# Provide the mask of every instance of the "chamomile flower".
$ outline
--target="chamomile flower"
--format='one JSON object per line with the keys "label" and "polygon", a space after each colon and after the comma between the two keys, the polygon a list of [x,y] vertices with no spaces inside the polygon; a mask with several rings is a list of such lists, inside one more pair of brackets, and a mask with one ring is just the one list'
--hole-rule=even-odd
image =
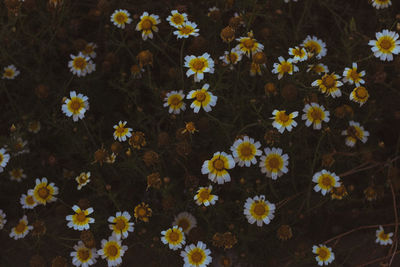
{"label": "chamomile flower", "polygon": [[199,205],[199,206],[203,204],[205,206],[214,205],[218,199],[218,196],[216,195],[211,194],[212,189],[212,185],[207,186],[209,187],[200,187],[197,192],[198,193],[194,196],[194,200],[195,200],[197,205]]}
{"label": "chamomile flower", "polygon": [[210,107],[214,107],[216,104],[218,97],[214,95],[209,91],[208,92],[209,86],[209,84],[205,83],[202,88],[197,90],[191,90],[186,97],[188,99],[194,99],[194,100],[190,106],[194,111],[195,113],[199,113],[200,108],[203,108],[205,112],[209,112],[213,109]]}
{"label": "chamomile flower", "polygon": [[38,205],[38,204],[35,200],[32,194],[27,193],[29,194],[22,194],[20,200],[20,204],[21,204],[23,209],[32,209]]}
{"label": "chamomile flower", "polygon": [[96,258],[99,256],[95,248],[87,248],[82,241],[78,241],[78,244],[73,247],[75,251],[71,252],[70,255],[72,258],[72,264],[78,267],[87,267],[96,263],[97,262]]}
{"label": "chamomile flower", "polygon": [[186,109],[186,105],[183,101],[183,100],[185,97],[184,93],[183,95],[183,90],[179,90],[181,91],[172,91],[167,93],[165,98],[164,99],[165,103],[163,105],[164,107],[168,107],[169,105],[169,113],[178,114]]}
{"label": "chamomile flower", "polygon": [[279,63],[274,63],[272,73],[278,74],[278,79],[281,79],[285,73],[288,73],[289,75],[293,75],[293,71],[294,72],[300,71],[299,70],[297,66],[293,64],[293,59],[290,58],[287,60],[280,56],[278,59],[279,61]]}
{"label": "chamomile flower", "polygon": [[379,243],[381,245],[385,245],[392,244],[392,242],[393,242],[391,238],[393,235],[393,233],[385,233],[383,227],[381,226],[378,227],[380,228],[376,230],[376,243]]}
{"label": "chamomile flower", "polygon": [[244,213],[250,224],[255,224],[253,223],[257,222],[257,226],[261,227],[264,224],[262,223],[269,224],[270,222],[274,217],[275,207],[276,209],[275,204],[270,203],[267,199],[266,201],[264,195],[259,195],[261,196],[256,196],[252,198],[247,198],[247,199],[244,206]]}
{"label": "chamomile flower", "polygon": [[164,244],[168,244],[169,248],[173,250],[177,250],[182,248],[182,247],[186,242],[184,233],[182,229],[176,225],[177,226],[173,226],[173,227],[161,232],[162,235],[161,240]]}
{"label": "chamomile flower", "polygon": [[124,29],[126,24],[130,24],[132,21],[131,17],[130,19],[130,14],[127,10],[119,9],[120,10],[115,10],[110,19],[111,21],[116,27]]}
{"label": "chamomile flower", "polygon": [[303,47],[296,46],[293,48],[289,48],[288,52],[289,54],[289,55],[293,56],[292,59],[293,61],[291,62],[295,63],[304,61],[308,59],[308,55],[306,49]]}
{"label": "chamomile flower", "polygon": [[97,47],[97,45],[95,43],[91,42],[89,43],[87,43],[84,49],[81,51],[84,55],[89,57],[93,59],[96,57],[96,53],[95,50]]}
{"label": "chamomile flower", "polygon": [[261,43],[257,42],[257,40],[253,38],[253,36],[252,32],[249,32],[247,37],[242,37],[235,39],[240,42],[239,43],[235,48],[235,49],[240,51],[244,54],[246,54],[250,59],[250,56],[256,54],[254,53],[263,51],[264,47]]}
{"label": "chamomile flower", "polygon": [[329,70],[328,66],[325,65],[321,63],[316,64],[308,65],[307,72],[313,71],[314,72],[318,74],[319,75],[321,75],[323,73],[328,73],[329,71]]}
{"label": "chamomile flower", "polygon": [[33,226],[28,225],[28,222],[27,217],[25,214],[22,219],[20,219],[18,224],[14,227],[12,228],[9,236],[12,238],[14,238],[16,240],[22,238],[24,238],[29,232],[29,231],[33,229]]}
{"label": "chamomile flower", "polygon": [[90,172],[84,173],[86,172],[82,172],[80,175],[75,178],[75,179],[78,184],[77,190],[81,190],[83,186],[87,185],[90,181],[91,172],[90,174]]}
{"label": "chamomile flower", "polygon": [[128,236],[128,232],[132,232],[134,231],[133,222],[130,222],[131,216],[127,211],[123,211],[125,212],[117,212],[115,216],[111,216],[108,218],[108,222],[111,223],[109,227],[113,232],[112,234],[119,238],[120,239],[127,238]]}
{"label": "chamomile flower", "polygon": [[187,78],[193,75],[194,75],[194,81],[197,82],[201,81],[204,77],[204,73],[214,73],[214,62],[213,60],[208,53],[204,53],[204,54],[198,57],[194,56],[195,55],[185,56],[185,61],[184,66],[188,68],[189,68],[186,73]]}
{"label": "chamomile flower", "polygon": [[190,230],[195,227],[197,226],[197,221],[195,217],[191,214],[187,212],[180,212],[175,218],[172,224],[173,226],[177,226],[182,229],[182,230],[185,234],[189,234]]}
{"label": "chamomile flower", "polygon": [[74,122],[78,121],[79,119],[83,119],[85,115],[84,115],[87,110],[89,110],[89,106],[88,97],[83,95],[84,94],[79,94],[77,95],[75,91],[71,91],[70,94],[70,98],[67,98],[62,106],[62,110],[66,115],[68,117],[72,117]]}
{"label": "chamomile flower", "polygon": [[348,68],[346,67],[343,73],[343,80],[344,82],[348,82],[350,84],[355,84],[357,87],[361,85],[359,84],[364,84],[365,82],[362,78],[364,75],[365,77],[365,71],[357,72],[357,63],[353,62],[352,64],[352,68]]}
{"label": "chamomile flower", "polygon": [[266,174],[266,176],[271,178],[275,180],[279,177],[288,172],[288,167],[287,169],[289,157],[287,154],[282,154],[282,151],[283,152],[281,148],[274,148],[276,147],[268,148],[268,147],[264,149],[265,155],[264,155],[260,158],[260,162],[259,165],[261,169],[261,172]]}
{"label": "chamomile flower", "polygon": [[332,251],[332,249],[324,245],[321,244],[317,246],[315,244],[312,249],[312,252],[317,255],[315,258],[318,263],[319,266],[327,265],[331,263],[335,258],[334,254]]}
{"label": "chamomile flower", "polygon": [[7,221],[6,218],[6,214],[2,211],[4,210],[0,209],[0,230],[4,228],[4,224],[5,225]]}
{"label": "chamomile flower", "polygon": [[4,169],[2,168],[5,168],[10,158],[10,155],[6,153],[6,149],[5,148],[1,148],[0,151],[0,173],[3,172]]}
{"label": "chamomile flower", "polygon": [[[72,60],[68,61],[68,66],[73,74],[79,76],[77,77],[85,76],[89,71],[91,72],[92,70],[93,63],[90,58],[91,57],[85,56],[82,52],[78,52],[80,53],[76,56],[71,54],[70,56]],[[92,64],[90,67],[88,64]]]}
{"label": "chamomile flower", "polygon": [[2,79],[13,79],[20,74],[20,71],[16,69],[17,68],[13,65],[8,65],[10,66],[4,67],[4,73],[3,71]]}
{"label": "chamomile flower", "polygon": [[198,241],[197,245],[191,244],[185,247],[185,249],[181,251],[180,255],[184,260],[184,267],[204,267],[208,265],[212,262],[212,257],[210,256],[211,252],[202,241]]}
{"label": "chamomile flower", "polygon": [[13,182],[14,181],[20,182],[27,177],[22,168],[15,168],[10,171],[9,172],[10,178]]}
{"label": "chamomile flower", "polygon": [[187,14],[185,13],[180,13],[176,10],[173,10],[172,9],[170,17],[169,15],[166,20],[168,21],[170,25],[176,28],[180,27],[181,26],[187,21]]}
{"label": "chamomile flower", "polygon": [[320,79],[315,80],[311,85],[311,86],[318,87],[320,91],[328,96],[329,95],[330,95],[334,98],[339,97],[342,95],[340,89],[338,88],[344,84],[340,80],[339,82],[340,76],[334,73],[328,74],[327,73]]}
{"label": "chamomile flower", "polygon": [[67,227],[75,229],[74,230],[84,231],[82,230],[88,230],[90,227],[89,223],[94,223],[95,221],[96,220],[90,217],[86,217],[95,211],[91,207],[85,210],[80,209],[77,205],[75,205],[71,208],[74,210],[75,214],[66,216],[66,220],[68,221]]}
{"label": "chamomile flower", "polygon": [[360,107],[368,100],[369,96],[369,94],[367,90],[364,86],[360,86],[355,88],[354,88],[352,92],[350,94],[349,99],[355,102],[360,104]]}
{"label": "chamomile flower", "polygon": [[158,15],[151,14],[150,16],[148,12],[144,12],[140,18],[140,22],[137,24],[136,29],[138,31],[142,31],[142,36],[143,40],[147,40],[147,38],[153,39],[153,31],[158,33],[158,29],[157,25],[161,22]]}
{"label": "chamomile flower", "polygon": [[391,0],[372,0],[372,6],[376,8],[377,9],[381,9],[386,8],[392,5],[392,4]]}
{"label": "chamomile flower", "polygon": [[104,239],[101,241],[102,249],[98,250],[97,254],[101,255],[102,258],[107,260],[108,264],[108,266],[119,266],[122,262],[122,256],[124,255],[128,248],[127,246],[121,244],[121,240],[119,239],[114,235],[111,235],[108,240]]}
{"label": "chamomile flower", "polygon": [[173,33],[175,36],[176,34],[178,39],[183,38],[187,38],[190,36],[199,36],[199,30],[196,23],[187,21],[180,26],[177,27],[177,30]]}
{"label": "chamomile flower", "polygon": [[334,187],[339,187],[340,185],[340,178],[334,173],[332,173],[324,169],[324,170],[321,171],[314,174],[312,180],[312,181],[317,184],[314,186],[314,191],[318,192],[321,191],[322,195],[326,195],[326,193],[331,191]]}
{"label": "chamomile flower", "polygon": [[241,51],[236,49],[237,48],[234,48],[230,50],[232,51],[225,51],[223,57],[222,55],[219,59],[226,65],[229,65],[229,67],[232,71],[233,69],[233,65],[236,65],[242,58],[242,53]]}
{"label": "chamomile flower", "polygon": [[117,139],[121,142],[128,140],[126,139],[132,136],[131,132],[132,132],[133,129],[131,128],[125,128],[125,126],[127,122],[125,120],[124,122],[120,121],[119,122],[118,124],[113,126],[113,127],[115,130],[113,135],[115,140]]}
{"label": "chamomile flower", "polygon": [[236,163],[241,167],[245,166],[250,168],[251,164],[256,164],[257,162],[256,156],[260,156],[262,153],[262,151],[258,149],[262,146],[261,145],[259,141],[255,142],[254,139],[247,136],[245,136],[242,138],[237,139],[231,147],[232,154],[234,158],[235,163]]}
{"label": "chamomile flower", "polygon": [[302,45],[307,50],[308,54],[308,58],[311,58],[312,56],[316,56],[317,59],[320,59],[325,56],[327,52],[326,45],[322,40],[314,36],[309,36],[309,34],[303,42]]}
{"label": "chamomile flower", "polygon": [[364,129],[359,123],[354,121],[350,121],[347,130],[343,130],[341,134],[346,135],[345,144],[350,147],[354,147],[355,143],[356,145],[357,140],[359,140],[365,144],[367,140],[369,135],[369,132],[364,130]]}
{"label": "chamomile flower", "polygon": [[48,183],[48,182],[47,178],[43,177],[41,180],[37,178],[35,182],[36,184],[34,188],[29,190],[27,194],[33,195],[34,200],[39,204],[41,204],[45,205],[48,203],[56,201],[58,199],[54,196],[58,194],[58,187],[56,187],[54,183]]}
{"label": "chamomile flower", "polygon": [[393,54],[397,54],[396,55],[400,53],[400,40],[398,40],[399,36],[399,34],[393,31],[390,31],[386,29],[385,29],[381,32],[377,32],[376,35],[376,39],[378,40],[370,40],[368,44],[368,45],[372,46],[371,49],[374,54],[375,57],[379,58],[383,61],[387,60],[388,61],[392,61],[393,59]]}
{"label": "chamomile flower", "polygon": [[274,119],[274,122],[272,123],[273,127],[277,129],[280,133],[283,133],[285,129],[290,132],[292,128],[297,126],[297,122],[293,119],[298,116],[298,112],[297,111],[293,112],[288,115],[287,115],[285,110],[274,110],[271,115],[275,115],[270,119]]}
{"label": "chamomile flower", "polygon": [[150,205],[143,202],[134,207],[134,215],[135,219],[139,219],[145,222],[149,222],[149,217],[153,216],[152,215],[152,209],[148,206]]}
{"label": "chamomile flower", "polygon": [[207,160],[203,163],[202,168],[201,170],[202,174],[208,174],[208,178],[212,181],[214,182],[218,182],[218,184],[223,184],[223,183],[231,181],[231,179],[227,169],[231,169],[235,167],[235,162],[231,155],[229,155],[224,152],[215,152],[211,160]]}
{"label": "chamomile flower", "polygon": [[312,125],[314,130],[320,130],[322,122],[329,122],[329,116],[330,114],[323,106],[316,103],[312,103],[310,104],[306,104],[303,110],[304,114],[302,116],[302,120],[306,120],[305,124],[308,127]]}

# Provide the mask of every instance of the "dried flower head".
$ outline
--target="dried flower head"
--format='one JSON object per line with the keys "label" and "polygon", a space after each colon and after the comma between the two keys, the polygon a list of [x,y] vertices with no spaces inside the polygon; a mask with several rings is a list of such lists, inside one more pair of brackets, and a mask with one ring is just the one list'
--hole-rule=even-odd
{"label": "dried flower head", "polygon": [[132,136],[129,139],[129,144],[135,149],[141,150],[140,149],[147,144],[146,143],[145,135],[143,132],[139,131],[135,132],[132,132]]}
{"label": "dried flower head", "polygon": [[235,31],[232,27],[228,26],[221,30],[220,36],[223,41],[224,42],[229,43],[235,39]]}
{"label": "dried flower head", "polygon": [[157,173],[151,173],[151,174],[147,176],[147,186],[146,190],[147,190],[151,187],[152,187],[156,189],[160,189],[161,185],[161,180],[159,172],[155,172]]}
{"label": "dried flower head", "polygon": [[287,240],[291,238],[292,238],[292,230],[290,226],[288,225],[282,225],[278,228],[277,233],[277,237],[281,240]]}

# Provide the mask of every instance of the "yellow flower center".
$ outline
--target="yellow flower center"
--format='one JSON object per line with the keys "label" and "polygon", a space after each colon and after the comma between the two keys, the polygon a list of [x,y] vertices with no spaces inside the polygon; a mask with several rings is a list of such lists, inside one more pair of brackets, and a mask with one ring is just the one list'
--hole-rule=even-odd
{"label": "yellow flower center", "polygon": [[117,245],[111,244],[108,247],[107,245],[106,251],[109,256],[114,257],[118,254],[118,248],[115,246]]}
{"label": "yellow flower center", "polygon": [[181,28],[180,27],[180,32],[185,35],[187,35],[193,32],[193,29],[190,27],[185,26]]}
{"label": "yellow flower center", "polygon": [[119,217],[116,221],[115,227],[116,229],[121,231],[125,229],[124,228],[126,227],[126,224],[124,220],[120,218]]}
{"label": "yellow flower center", "polygon": [[331,75],[327,75],[327,74],[322,77],[322,83],[325,87],[330,88],[334,87],[336,82],[335,78]]}
{"label": "yellow flower center", "polygon": [[139,208],[138,213],[140,217],[142,217],[146,215],[146,209],[144,208]]}
{"label": "yellow flower center", "polygon": [[379,238],[383,240],[387,240],[389,238],[389,234],[385,234],[384,231],[381,231],[379,234]]}
{"label": "yellow flower center", "polygon": [[368,95],[368,93],[365,87],[361,86],[359,87],[357,87],[355,91],[356,96],[360,99],[363,99],[367,97]]}
{"label": "yellow flower center", "polygon": [[88,260],[90,256],[90,252],[89,249],[86,248],[82,248],[78,250],[77,253],[78,258],[82,261],[84,261]]}
{"label": "yellow flower center", "polygon": [[313,119],[314,121],[318,121],[322,120],[322,111],[320,109],[316,108],[312,108],[312,111],[310,115]]}
{"label": "yellow flower center", "polygon": [[323,177],[321,179],[321,184],[326,187],[330,187],[334,185],[332,185],[332,180],[333,180],[331,176],[327,175],[323,175]]}
{"label": "yellow flower center", "polygon": [[271,169],[278,169],[280,165],[280,160],[276,157],[271,157],[268,162]]}
{"label": "yellow flower center", "polygon": [[218,171],[220,171],[224,169],[224,161],[220,159],[216,159],[213,163],[214,168]]}
{"label": "yellow flower center", "polygon": [[43,187],[38,190],[38,194],[40,198],[45,199],[49,196],[50,192],[49,188],[48,190],[47,187]]}
{"label": "yellow flower center", "polygon": [[82,57],[77,57],[73,59],[73,64],[75,68],[75,69],[84,70],[86,68],[87,64],[86,60]]}
{"label": "yellow flower center", "polygon": [[202,261],[203,257],[202,253],[198,251],[196,251],[191,254],[191,258],[192,262],[196,263],[200,263]]}
{"label": "yellow flower center", "polygon": [[180,104],[181,100],[179,96],[172,96],[170,100],[171,104],[171,105],[176,106]]}
{"label": "yellow flower center", "polygon": [[313,41],[309,41],[311,42],[308,42],[305,46],[308,51],[312,52],[319,53],[320,49],[320,45],[317,43]]}
{"label": "yellow flower center", "polygon": [[380,41],[379,40],[379,45],[383,50],[390,51],[392,49],[393,45],[393,43],[391,39],[387,37],[382,37]]}
{"label": "yellow flower center", "polygon": [[189,228],[190,224],[188,220],[184,218],[182,220],[181,218],[178,222],[178,226],[181,228],[182,228],[183,231],[185,231]]}
{"label": "yellow flower center", "polygon": [[280,112],[278,116],[278,119],[283,122],[286,123],[288,120],[289,122],[290,117],[284,112]]}
{"label": "yellow flower center", "polygon": [[180,236],[177,232],[173,231],[171,231],[169,235],[169,239],[173,242],[174,242],[178,241]]}
{"label": "yellow flower center", "polygon": [[14,75],[14,71],[11,69],[7,69],[6,71],[5,69],[4,76],[8,77],[12,77]]}
{"label": "yellow flower center", "polygon": [[23,221],[19,222],[19,224],[15,227],[15,231],[18,233],[23,233],[25,231],[26,227],[26,225],[24,221]]}
{"label": "yellow flower center", "polygon": [[282,62],[284,63],[281,63],[281,71],[282,73],[289,72],[291,69],[291,64],[286,62]]}
{"label": "yellow flower center", "polygon": [[4,159],[3,155],[0,153],[0,163],[2,163]]}
{"label": "yellow flower center", "polygon": [[200,199],[204,200],[208,200],[210,196],[210,194],[208,190],[209,189],[205,189],[201,191],[200,194]]}
{"label": "yellow flower center", "polygon": [[198,71],[200,71],[204,68],[205,64],[203,61],[204,60],[199,59],[195,59],[192,66],[193,68],[194,69]]}
{"label": "yellow flower center", "polygon": [[329,255],[327,250],[323,249],[320,249],[318,254],[319,256],[322,260],[326,260]]}
{"label": "yellow flower center", "polygon": [[236,53],[230,53],[228,57],[230,63],[235,63],[237,61],[238,57]]}
{"label": "yellow flower center", "polygon": [[35,202],[32,196],[30,195],[28,195],[25,200],[28,205],[33,205]]}
{"label": "yellow flower center", "polygon": [[360,77],[360,75],[357,71],[353,69],[354,70],[351,70],[349,75],[350,77],[353,81],[357,81]]}
{"label": "yellow flower center", "polygon": [[264,204],[262,203],[256,203],[254,208],[254,212],[257,216],[261,216],[265,214],[266,210],[266,208]]}
{"label": "yellow flower center", "polygon": [[359,139],[360,137],[360,135],[356,128],[353,126],[349,126],[347,130],[348,135],[354,138],[355,139]]}
{"label": "yellow flower center", "polygon": [[77,99],[72,99],[70,102],[70,107],[73,111],[77,112],[82,107],[81,102]]}
{"label": "yellow flower center", "polygon": [[243,41],[243,46],[248,49],[252,49],[253,48],[255,43],[253,39],[245,39],[247,40]]}
{"label": "yellow flower center", "polygon": [[151,20],[147,18],[148,19],[145,19],[143,20],[141,26],[142,24],[142,29],[146,31],[147,31],[151,29],[153,24]]}
{"label": "yellow flower center", "polygon": [[247,157],[251,156],[252,154],[252,147],[248,144],[244,144],[246,145],[242,145],[240,151],[242,155],[242,156]]}
{"label": "yellow flower center", "polygon": [[123,134],[125,130],[126,129],[122,126],[118,126],[116,130],[117,133],[119,134]]}
{"label": "yellow flower center", "polygon": [[182,24],[184,20],[183,21],[183,17],[179,14],[176,14],[172,16],[171,21],[174,23],[178,25]]}
{"label": "yellow flower center", "polygon": [[124,24],[127,20],[127,15],[125,13],[119,12],[121,13],[116,14],[115,19],[115,21],[119,24]]}
{"label": "yellow flower center", "polygon": [[200,102],[203,102],[206,98],[206,93],[201,91],[197,93],[196,96],[196,100]]}

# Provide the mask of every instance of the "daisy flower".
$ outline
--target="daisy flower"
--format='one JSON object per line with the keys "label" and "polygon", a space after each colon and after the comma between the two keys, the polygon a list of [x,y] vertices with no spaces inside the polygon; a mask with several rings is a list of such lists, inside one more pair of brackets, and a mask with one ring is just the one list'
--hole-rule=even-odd
{"label": "daisy flower", "polygon": [[187,21],[180,26],[177,27],[177,30],[173,32],[174,35],[178,35],[177,36],[178,39],[183,38],[187,38],[190,36],[199,36],[199,29],[197,29],[197,25],[196,23]]}
{"label": "daisy flower", "polygon": [[343,73],[343,80],[344,82],[348,82],[350,84],[355,84],[357,87],[361,85],[359,84],[364,84],[365,82],[361,77],[365,76],[365,71],[357,72],[357,63],[353,62],[352,64],[352,68],[348,68],[346,67]]}
{"label": "daisy flower", "polygon": [[148,204],[147,204],[143,202],[142,203],[137,205],[134,209],[134,217],[137,219],[139,219],[145,222],[149,222],[149,217],[153,216],[152,215],[152,211]]}
{"label": "daisy flower", "polygon": [[393,233],[385,233],[383,227],[381,226],[378,227],[380,228],[376,230],[376,243],[379,243],[381,245],[385,245],[392,244],[392,240],[391,238],[393,235]]}
{"label": "daisy flower", "polygon": [[78,244],[73,247],[75,251],[71,252],[70,255],[72,258],[72,264],[78,267],[87,267],[96,263],[96,258],[99,256],[95,248],[87,248],[82,241],[78,241]]}
{"label": "daisy flower", "polygon": [[102,247],[97,253],[104,259],[106,259],[108,263],[108,266],[119,266],[122,262],[122,256],[124,255],[128,248],[127,246],[121,244],[121,240],[116,237],[117,236],[111,235],[108,240],[104,239],[101,241]]}
{"label": "daisy flower", "polygon": [[386,8],[392,5],[392,4],[391,0],[372,0],[372,6],[376,8],[377,9],[381,9]]}
{"label": "daisy flower", "polygon": [[201,107],[203,108],[205,112],[209,112],[212,110],[211,107],[215,107],[218,97],[214,95],[209,91],[208,92],[209,87],[209,84],[205,83],[202,88],[197,90],[191,90],[186,97],[188,99],[195,99],[190,106],[193,109],[195,113],[198,113]]}
{"label": "daisy flower", "polygon": [[342,95],[340,89],[338,88],[344,84],[340,80],[339,82],[340,76],[334,73],[330,73],[332,74],[326,74],[320,79],[315,80],[315,81],[310,85],[314,87],[318,87],[321,92],[326,94],[327,96],[330,95],[334,98],[339,97]]}
{"label": "daisy flower", "polygon": [[296,46],[293,48],[289,48],[288,52],[289,54],[289,55],[293,56],[292,58],[292,62],[295,63],[304,61],[308,59],[308,55],[306,50],[304,47],[300,47]]}
{"label": "daisy flower", "polygon": [[186,73],[187,78],[193,75],[194,75],[194,81],[197,82],[201,81],[204,77],[204,73],[214,73],[214,62],[213,60],[208,53],[205,53],[201,56],[197,57],[193,55],[188,56],[185,56],[185,61],[184,66],[188,68],[189,68]]}
{"label": "daisy flower", "polygon": [[175,218],[172,224],[172,226],[177,226],[182,229],[182,230],[185,234],[189,234],[190,230],[195,227],[197,226],[197,221],[195,217],[191,214],[187,212],[180,212]]}
{"label": "daisy flower", "polygon": [[2,211],[4,210],[0,209],[0,230],[4,228],[4,224],[5,225],[7,221],[6,218],[6,214]]}
{"label": "daisy flower", "polygon": [[317,246],[315,244],[312,249],[312,252],[317,255],[315,258],[318,263],[319,266],[327,265],[331,263],[335,258],[334,254],[332,251],[332,249],[324,245],[321,244]]}
{"label": "daisy flower", "polygon": [[173,10],[172,9],[170,17],[169,15],[166,20],[168,21],[170,25],[176,28],[180,27],[181,26],[187,21],[187,14],[185,13],[180,13],[176,10]]}
{"label": "daisy flower", "polygon": [[84,117],[85,112],[90,109],[89,108],[88,97],[83,95],[84,94],[79,94],[77,95],[75,91],[71,91],[70,94],[70,98],[67,98],[62,106],[62,111],[66,114],[67,118],[72,116],[74,122],[78,121],[79,119],[83,119]]}
{"label": "daisy flower", "polygon": [[288,167],[287,169],[289,156],[286,154],[282,155],[282,151],[283,152],[281,148],[274,148],[276,147],[268,148],[268,147],[264,149],[265,155],[260,158],[260,161],[259,165],[261,169],[261,172],[266,174],[266,176],[271,178],[275,180],[279,177],[288,172]]}
{"label": "daisy flower", "polygon": [[81,190],[83,186],[87,185],[90,181],[91,172],[90,174],[90,172],[84,173],[86,172],[82,172],[80,175],[75,178],[75,179],[78,184],[77,190]]}
{"label": "daisy flower", "polygon": [[161,232],[162,235],[161,240],[164,244],[168,244],[170,249],[175,250],[181,249],[183,244],[187,243],[185,241],[185,236],[183,231],[182,228],[181,228],[177,226],[173,226],[173,227]]}
{"label": "daisy flower", "polygon": [[29,190],[28,193],[29,195],[33,195],[34,200],[39,204],[41,204],[46,205],[47,203],[56,201],[58,199],[54,196],[58,194],[58,187],[56,187],[54,183],[48,183],[48,182],[47,178],[43,177],[40,181],[40,179],[36,179],[36,184],[34,188]]}
{"label": "daisy flower", "polygon": [[0,173],[3,172],[3,168],[5,168],[10,158],[10,155],[6,153],[6,149],[5,148],[1,148],[0,151]]}
{"label": "daisy flower", "polygon": [[350,94],[349,99],[355,102],[360,104],[360,108],[368,99],[369,97],[369,94],[367,90],[364,86],[359,86],[355,88],[354,88],[352,92]]}
{"label": "daisy flower", "polygon": [[14,238],[16,240],[22,238],[23,238],[27,235],[29,231],[33,229],[33,226],[29,226],[28,223],[27,217],[25,214],[22,219],[20,219],[18,224],[14,227],[12,228],[9,236],[12,238]]}
{"label": "daisy flower", "polygon": [[312,123],[314,131],[315,130],[320,130],[322,121],[327,122],[329,122],[329,116],[330,114],[328,110],[327,112],[323,106],[316,103],[312,103],[310,104],[306,104],[303,110],[304,114],[302,116],[302,120],[306,120],[305,124],[308,128]]}
{"label": "daisy flower", "polygon": [[385,29],[381,32],[377,32],[376,35],[376,39],[378,40],[370,40],[368,44],[368,45],[372,46],[371,49],[374,54],[375,57],[379,58],[383,61],[387,60],[388,61],[392,61],[393,59],[393,54],[399,54],[400,50],[400,40],[398,40],[399,36],[399,34],[393,31],[390,31],[386,29]]}
{"label": "daisy flower", "polygon": [[211,193],[212,189],[212,185],[207,186],[209,187],[200,187],[197,192],[198,193],[194,196],[194,200],[195,200],[197,205],[199,205],[199,206],[203,204],[205,206],[214,205],[218,199],[218,196],[216,195],[212,195]]}
{"label": "daisy flower", "polygon": [[97,45],[95,43],[91,42],[89,43],[87,43],[84,49],[81,51],[84,55],[89,57],[93,59],[96,57],[96,52],[94,51],[97,47]]}
{"label": "daisy flower", "polygon": [[250,224],[255,224],[253,223],[257,222],[257,226],[261,227],[264,224],[262,223],[269,224],[270,222],[274,217],[275,207],[276,209],[275,205],[266,200],[264,195],[259,195],[261,196],[256,196],[252,198],[247,198],[247,199],[244,206],[244,213],[246,216]]}
{"label": "daisy flower", "polygon": [[261,43],[257,42],[257,40],[253,38],[253,36],[252,32],[249,32],[247,37],[242,37],[235,39],[240,42],[239,43],[235,48],[237,50],[241,51],[242,53],[247,55],[247,57],[249,57],[257,52],[259,52],[263,51],[264,47]]}
{"label": "daisy flower", "polygon": [[128,140],[126,139],[132,136],[132,134],[131,133],[133,129],[131,128],[125,128],[125,126],[127,122],[125,120],[124,122],[120,121],[119,122],[118,124],[113,126],[113,127],[115,130],[113,135],[115,140],[118,139],[120,142]]}
{"label": "daisy flower", "polygon": [[212,181],[214,182],[218,182],[218,184],[222,184],[225,182],[229,182],[231,179],[227,169],[231,169],[235,167],[235,162],[231,155],[229,155],[224,152],[215,152],[211,160],[207,160],[203,163],[202,168],[201,170],[202,174],[208,174],[208,178]]}
{"label": "daisy flower", "polygon": [[316,183],[314,187],[314,191],[318,192],[321,191],[322,195],[326,195],[326,193],[331,191],[334,187],[339,187],[340,185],[340,178],[334,173],[332,173],[324,169],[323,171],[318,172],[313,175],[312,181]]}
{"label": "daisy flower", "polygon": [[169,113],[178,114],[186,109],[186,105],[183,101],[183,100],[185,97],[184,93],[183,95],[183,90],[179,90],[181,91],[172,91],[167,93],[165,98],[164,99],[165,103],[163,105],[164,107],[168,107],[169,105]]}
{"label": "daisy flower", "polygon": [[134,230],[134,226],[133,228],[134,223],[129,221],[131,219],[131,215],[126,211],[122,212],[117,212],[115,216],[111,216],[108,218],[108,222],[111,223],[109,227],[113,232],[112,234],[116,236],[116,237],[120,239],[122,238],[123,239],[128,237],[128,232],[133,232]]}
{"label": "daisy flower", "polygon": [[8,65],[10,66],[4,67],[4,73],[3,71],[2,79],[13,79],[20,74],[20,71],[16,69],[17,68],[13,65]]}
{"label": "daisy flower", "polygon": [[10,178],[13,182],[14,181],[20,182],[27,177],[24,173],[22,168],[16,168],[9,171]]}
{"label": "daisy flower", "polygon": [[20,204],[21,204],[23,209],[32,209],[38,205],[38,204],[35,200],[33,196],[28,193],[29,194],[22,194],[20,200]]}
{"label": "daisy flower", "polygon": [[147,38],[153,39],[153,31],[158,33],[158,28],[159,27],[155,26],[161,22],[158,15],[154,15],[154,14],[149,15],[148,12],[144,12],[140,18],[140,22],[137,24],[136,29],[138,31],[142,31],[142,36],[143,40],[147,40]]}
{"label": "daisy flower", "polygon": [[232,51],[225,51],[223,57],[222,55],[219,59],[226,65],[229,65],[229,67],[232,71],[233,69],[233,65],[236,65],[242,58],[242,53],[241,51],[236,49],[237,48],[234,48],[230,50]]}
{"label": "daisy flower", "polygon": [[119,9],[120,10],[115,10],[110,19],[111,21],[116,27],[124,29],[126,24],[130,24],[132,21],[131,17],[130,19],[130,14],[127,10]]}
{"label": "daisy flower", "polygon": [[329,71],[329,70],[328,66],[325,65],[321,63],[316,64],[308,65],[307,73],[308,72],[312,71],[318,74],[319,75],[321,75],[323,73],[328,73]]}
{"label": "daisy flower", "polygon": [[90,58],[91,57],[86,56],[81,52],[76,56],[71,54],[70,56],[72,60],[68,61],[68,66],[73,74],[79,76],[77,77],[85,76],[88,72],[92,72],[93,64],[93,63]]}
{"label": "daisy flower", "polygon": [[180,255],[183,257],[184,261],[184,266],[187,267],[204,267],[208,265],[212,262],[212,257],[210,256],[211,252],[202,241],[198,241],[197,245],[191,244],[185,247],[185,249],[181,251]]}
{"label": "daisy flower", "polygon": [[320,59],[325,56],[327,52],[326,45],[322,40],[314,36],[309,36],[309,34],[303,42],[302,45],[307,50],[308,54],[308,58],[310,58],[315,55],[317,59]]}
{"label": "daisy flower", "polygon": [[343,130],[341,134],[343,135],[347,135],[345,141],[346,145],[353,148],[358,139],[359,140],[365,144],[367,140],[369,135],[369,132],[364,130],[364,129],[359,123],[354,121],[349,121],[349,126],[347,130]]}
{"label": "daisy flower", "polygon": [[257,148],[260,148],[261,146],[260,142],[255,142],[254,139],[247,136],[245,136],[242,138],[237,139],[231,147],[232,154],[234,158],[235,163],[236,163],[241,167],[245,166],[249,168],[251,164],[255,164],[257,163],[256,156],[260,156],[263,152]]}
{"label": "daisy flower", "polygon": [[289,75],[293,75],[293,72],[295,72],[299,71],[298,67],[296,65],[292,64],[293,60],[293,59],[290,58],[287,60],[280,56],[278,59],[280,63],[274,63],[272,73],[278,74],[278,79],[281,79],[285,73],[288,73]]}
{"label": "daisy flower", "polygon": [[273,127],[277,129],[280,133],[283,133],[285,129],[290,132],[292,128],[297,126],[297,122],[293,120],[298,116],[298,111],[293,112],[288,115],[287,115],[285,110],[280,111],[275,109],[272,113],[273,117],[270,118],[274,120],[273,124],[272,122]]}
{"label": "daisy flower", "polygon": [[73,228],[75,230],[84,231],[82,230],[87,230],[90,228],[89,224],[95,222],[95,219],[86,216],[89,215],[95,211],[91,207],[85,210],[81,210],[77,205],[75,205],[71,208],[74,210],[75,214],[66,216],[66,220],[69,221],[67,225],[69,228]]}

